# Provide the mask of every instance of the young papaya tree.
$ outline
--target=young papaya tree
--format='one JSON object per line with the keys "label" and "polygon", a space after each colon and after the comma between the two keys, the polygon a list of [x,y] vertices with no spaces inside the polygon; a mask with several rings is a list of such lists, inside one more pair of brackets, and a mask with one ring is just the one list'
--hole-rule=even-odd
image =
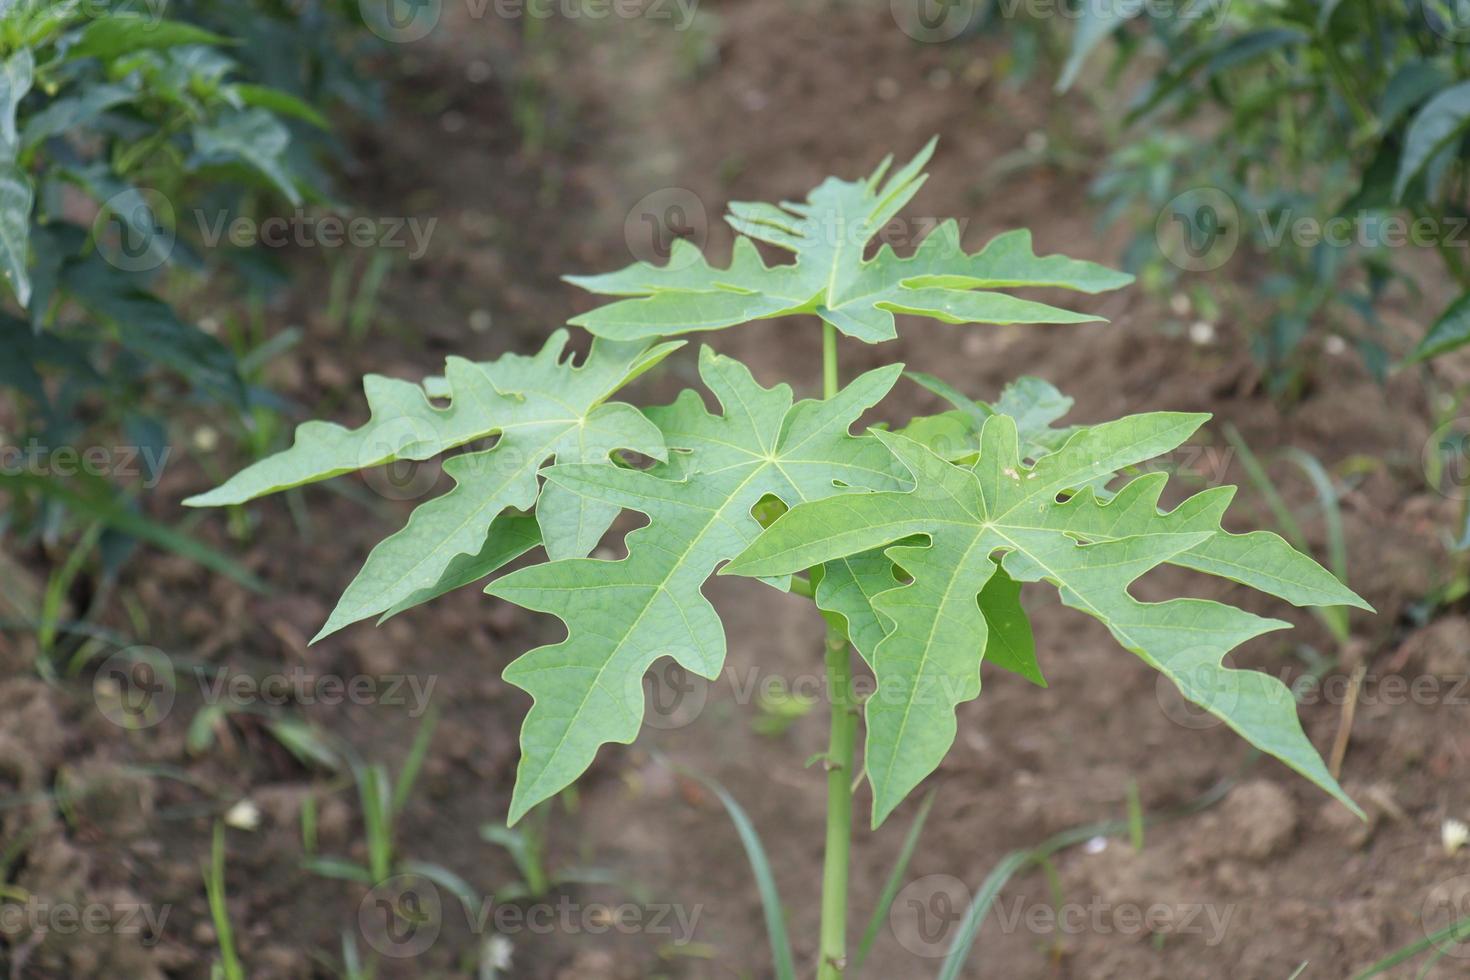
{"label": "young papaya tree", "polygon": [[[1222,667],[1224,656],[1245,640],[1289,625],[1210,600],[1137,601],[1129,585],[1164,563],[1233,580],[1297,606],[1368,606],[1324,569],[1271,532],[1227,533],[1220,523],[1235,488],[1209,488],[1167,511],[1158,504],[1168,476],[1158,471],[1120,481],[1118,474],[1170,452],[1192,437],[1208,416],[1160,411],[1090,426],[1056,427],[1072,403],[1042,380],[1022,378],[992,404],[972,400],[936,377],[911,376],[955,405],[953,410],[890,429],[852,430],[905,376],[895,363],[839,383],[838,335],[870,344],[895,338],[895,312],[956,324],[1071,324],[1101,319],[1006,292],[1034,286],[1091,294],[1122,288],[1131,278],[1086,261],[1034,254],[1029,232],[1012,230],[970,255],[953,220],[940,225],[907,256],[867,246],[922,186],[933,143],[892,174],[887,160],[864,180],[827,179],[800,204],[732,203],[728,221],[737,234],[730,266],[721,269],[681,241],[664,267],[644,263],[570,282],[615,300],[573,320],[595,337],[580,365],[567,356],[568,333],[558,330],[538,354],[478,363],[451,357],[443,377],[416,384],[369,375],[364,383],[371,418],[355,430],[317,421],[301,425],[291,449],[254,464],[188,504],[226,505],[395,461],[422,460],[492,438],[493,444],[445,460],[455,488],[418,506],[404,527],[377,545],[324,624],[319,638],[367,617],[389,617],[454,589],[489,579],[485,592],[563,621],[567,638],[527,652],[505,669],[505,678],[532,695],[508,820],[513,823],[582,775],[604,743],[633,743],[644,717],[643,674],[662,656],[711,681],[722,672],[726,631],[702,589],[713,574],[740,574],[812,599],[828,623],[824,665],[830,684],[827,826],[818,976],[841,977],[847,965],[847,883],[854,794],[865,773],[876,828],[938,767],[956,737],[956,706],[979,696],[982,660],[1044,684],[1020,590],[1025,583],[1049,583],[1068,605],[1102,621],[1122,646],[1174,681],[1183,695],[1356,811],[1301,729],[1290,690],[1268,674]],[[719,408],[689,389],[667,406],[640,408],[615,396],[684,343],[670,337],[802,314],[821,323],[823,397],[797,400],[790,385],[762,386],[742,363],[703,347],[698,374]],[[623,509],[643,513],[649,522],[628,535],[623,560],[588,558]],[[853,647],[877,677],[876,693],[860,704],[853,686]],[[794,262],[767,265],[756,241],[793,253]],[[539,546],[548,560],[493,576]],[[866,730],[862,770],[855,766],[859,721]],[[789,975],[790,954],[777,950],[778,975]]]}

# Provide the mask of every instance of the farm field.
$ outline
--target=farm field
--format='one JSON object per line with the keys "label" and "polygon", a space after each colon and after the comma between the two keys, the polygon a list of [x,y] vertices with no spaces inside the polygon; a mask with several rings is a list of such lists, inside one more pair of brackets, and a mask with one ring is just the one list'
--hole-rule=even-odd
{"label": "farm field", "polygon": [[[570,3],[542,18],[445,0],[422,39],[346,14],[341,29],[377,109],[302,90],[328,131],[262,97],[297,132],[317,132],[314,163],[238,150],[266,188],[228,212],[182,189],[216,174],[205,167],[166,191],[180,239],[206,237],[214,214],[297,217],[283,244],[255,234],[274,271],[213,265],[219,245],[197,244],[200,269],[161,272],[156,291],[246,365],[247,409],[204,397],[197,377],[138,396],[162,438],[97,433],[119,388],[77,395],[46,377],[48,409],[75,410],[68,443],[164,453],[123,508],[192,541],[210,557],[38,484],[93,499],[94,483],[11,466],[0,490],[0,964],[11,978],[782,977],[780,917],[797,977],[937,977],[959,938],[974,944],[946,976],[986,978],[1451,978],[1469,973],[1470,848],[1457,846],[1457,821],[1470,821],[1470,634],[1466,593],[1463,350],[1405,363],[1456,297],[1456,244],[1392,252],[1404,275],[1373,296],[1371,356],[1325,305],[1302,313],[1303,335],[1275,358],[1284,272],[1247,240],[1211,269],[1167,261],[1167,215],[1118,217],[1098,189],[1129,129],[1125,88],[1096,56],[1066,93],[1055,90],[1074,25],[1007,24],[928,42],[897,3],[669,3],[596,19]],[[722,270],[736,248],[730,202],[800,202],[828,176],[861,181],[890,153],[898,170],[937,136],[926,180],[878,235],[904,257],[952,217],[966,256],[1012,229],[1030,229],[1037,256],[1061,254],[1090,264],[990,284],[1103,322],[959,322],[897,308],[895,339],[871,344],[839,327],[841,386],[902,363],[878,412],[858,402],[841,422],[865,452],[916,445],[928,416],[947,418],[922,460],[947,475],[985,464],[1008,414],[989,407],[1015,378],[1034,376],[1075,401],[1058,425],[1092,425],[1143,413],[1209,413],[1197,432],[1097,472],[1170,475],[1161,506],[1238,485],[1224,529],[1275,531],[1322,565],[1310,574],[1272,551],[1232,575],[1149,560],[1117,583],[1129,611],[1189,595],[1291,625],[1218,650],[1214,659],[1291,684],[1310,758],[1293,755],[1292,733],[1237,706],[1251,698],[1232,687],[1203,709],[1119,640],[1133,629],[1020,544],[1001,568],[1018,579],[1044,687],[975,655],[983,693],[952,697],[953,743],[902,756],[881,777],[855,713],[857,754],[834,762],[830,630],[808,598],[757,582],[834,563],[839,551],[781,568],[756,535],[810,558],[844,494],[783,500],[716,564],[737,570],[693,583],[718,611],[727,650],[715,680],[661,656],[683,648],[672,615],[645,641],[661,655],[639,687],[649,711],[632,745],[603,744],[585,773],[544,748],[522,763],[521,730],[533,701],[509,664],[569,632],[542,608],[560,601],[615,632],[631,598],[590,607],[607,565],[549,599],[536,540],[510,555],[500,597],[471,584],[373,625],[401,596],[333,614],[372,549],[472,470],[402,446],[427,438],[411,417],[387,436],[404,458],[359,474],[382,444],[304,460],[337,480],[209,510],[183,504],[292,444],[291,426],[309,419],[364,424],[363,375],[447,380],[418,401],[443,411],[459,395],[452,363],[534,354],[567,322],[591,317],[602,353],[665,336],[623,334],[606,308],[630,291],[585,289],[561,279],[677,260],[685,237]],[[812,307],[692,334],[616,396],[638,407],[671,405],[682,390],[790,383],[796,399],[828,399],[823,321]],[[539,487],[543,536],[549,490],[596,485],[621,502],[657,475],[698,481],[675,441],[735,404],[700,394],[685,410],[608,422],[607,450],[559,444],[557,464],[582,466]],[[848,783],[853,812],[844,959],[828,960],[822,885],[834,783]],[[6,313],[14,370],[0,369],[0,444],[39,423],[27,357],[48,330]],[[690,488],[646,519],[625,502],[605,535],[556,556],[625,564],[695,497]],[[1017,865],[971,936],[963,912],[998,865],[1062,835],[1054,852]],[[972,628],[977,587],[928,623],[999,642],[1000,620]],[[758,834],[781,909],[767,903],[725,794]],[[298,204],[272,197],[287,164],[332,175]],[[36,206],[93,228],[105,211],[79,190]],[[373,244],[330,246],[326,212],[368,220]],[[1087,505],[1082,477],[1040,495],[1037,514]],[[941,378],[992,414],[974,425],[923,376]],[[479,453],[510,438],[496,421],[451,443]],[[872,692],[871,649],[852,656],[840,631],[837,657]],[[929,573],[891,554],[896,591],[921,590]],[[408,581],[425,553],[411,542],[383,580]],[[261,32],[228,49],[247,67],[272,42]],[[913,465],[866,489],[925,488]],[[137,366],[107,357],[110,371],[176,371],[178,358]],[[1206,106],[1190,123],[1198,139],[1229,110]],[[39,291],[49,281],[35,230],[30,273]],[[578,381],[554,375],[545,392],[575,401]],[[1447,214],[1463,208],[1463,185],[1450,169]],[[572,327],[568,343],[593,366],[587,331]],[[901,635],[893,620],[876,599],[878,636]],[[1064,436],[1028,458],[1043,474]],[[1377,270],[1344,269],[1343,296]],[[869,812],[879,793],[892,813],[873,831]],[[1238,194],[1238,223],[1268,223]],[[768,214],[741,228],[787,234]],[[1250,579],[1300,577],[1268,594]],[[76,287],[82,320],[102,309]],[[231,33],[183,3],[191,22]],[[932,634],[918,661],[944,656]],[[566,696],[546,686],[535,710]]]}

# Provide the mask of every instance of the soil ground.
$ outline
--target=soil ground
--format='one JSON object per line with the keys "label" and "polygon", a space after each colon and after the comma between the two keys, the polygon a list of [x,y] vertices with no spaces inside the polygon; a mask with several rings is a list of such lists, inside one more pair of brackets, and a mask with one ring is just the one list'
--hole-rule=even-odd
{"label": "soil ground", "polygon": [[[1181,314],[1136,288],[1091,303],[1112,324],[1085,328],[966,328],[911,322],[884,348],[844,348],[846,376],[894,358],[986,398],[1019,373],[1040,375],[1075,397],[1078,421],[1154,409],[1214,412],[1208,438],[1176,459],[1192,487],[1246,479],[1222,434],[1232,424],[1263,458],[1294,446],[1339,469],[1365,458],[1342,502],[1352,584],[1379,612],[1353,616],[1353,641],[1341,650],[1312,616],[1287,610],[1298,630],[1268,635],[1239,650],[1236,663],[1298,678],[1315,652],[1335,664],[1301,709],[1308,734],[1324,752],[1334,743],[1352,671],[1365,670],[1342,778],[1371,817],[1363,824],[1274,761],[1253,761],[1232,732],[1203,725],[1099,626],[1040,593],[1029,597],[1047,689],[987,671],[983,697],[961,708],[957,746],[933,779],[934,809],[903,894],[862,976],[928,976],[954,928],[953,909],[1005,854],[1073,827],[1124,815],[1130,783],[1149,813],[1174,811],[1226,780],[1218,805],[1148,828],[1140,850],[1124,835],[1098,838],[1014,879],[980,933],[967,978],[1341,978],[1448,922],[1470,893],[1470,850],[1447,856],[1439,841],[1443,819],[1470,813],[1470,621],[1454,610],[1421,624],[1413,613],[1448,562],[1441,539],[1457,503],[1425,489],[1420,453],[1434,426],[1415,378],[1375,383],[1352,355],[1323,350],[1308,388],[1289,406],[1271,400],[1245,350],[1249,313],[1226,312],[1204,344],[1162,327]],[[1099,229],[1086,189],[1103,148],[1083,99],[1055,100],[1047,76],[1009,84],[999,38],[920,45],[897,28],[887,7],[752,2],[724,4],[681,33],[649,20],[509,22],[446,3],[443,29],[425,41],[391,47],[388,119],[357,130],[346,197],[366,213],[438,218],[427,255],[396,264],[368,335],[347,339],[324,317],[321,282],[302,281],[267,313],[307,337],[269,379],[306,416],[361,421],[358,376],[368,371],[415,379],[439,371],[448,352],[477,359],[527,349],[592,301],[557,277],[623,266],[648,241],[643,214],[671,212],[718,256],[730,247],[720,216],[729,200],[790,200],[830,173],[851,177],[941,134],[931,178],[907,214],[964,217],[971,249],[1006,228],[1031,226],[1039,248],[1118,264],[1123,238]],[[397,770],[420,724],[405,704],[301,704],[220,722],[202,751],[186,740],[203,698],[190,677],[159,725],[126,733],[100,712],[92,668],[50,684],[38,678],[32,641],[0,635],[0,840],[16,885],[51,902],[169,909],[160,936],[5,933],[0,954],[12,977],[205,978],[215,945],[200,875],[215,818],[242,799],[260,808],[258,830],[229,830],[228,909],[251,978],[340,977],[342,934],[356,935],[365,888],[302,871],[301,810],[314,801],[319,852],[363,859],[363,827],[353,788],[286,751],[266,723],[289,715]],[[826,743],[819,710],[777,733],[759,732],[750,690],[777,677],[797,686],[820,673],[821,624],[801,601],[726,578],[708,589],[730,626],[727,674],[646,729],[636,748],[606,747],[574,796],[551,810],[546,862],[552,873],[607,881],[554,888],[575,911],[572,925],[507,930],[515,978],[764,977],[772,975],[758,897],[735,832],[716,798],[665,762],[709,773],[743,803],[768,845],[800,964],[814,961],[825,780],[803,763]],[[245,537],[208,515],[194,532],[242,558],[275,591],[263,597],[172,557],[144,551],[127,567],[113,628],[189,663],[252,677],[293,671],[431,681],[441,719],[397,837],[402,856],[448,867],[485,895],[518,880],[516,864],[478,831],[506,813],[526,696],[498,679],[505,664],[559,627],[468,589],[388,622],[306,645],[368,550],[413,507],[352,478],[352,492],[306,491],[304,511],[276,498],[253,506]],[[704,338],[751,364],[762,382],[818,377],[819,335],[809,322],[771,321]],[[420,958],[381,963],[382,977],[472,977],[489,933],[460,917],[446,893],[443,934]],[[857,829],[852,890],[859,923],[877,899],[917,799],[877,833]],[[233,451],[202,452],[196,422],[179,420],[181,453],[154,499],[172,505],[239,462]],[[1144,597],[1185,590],[1279,616],[1283,610],[1237,589],[1161,571],[1142,583]],[[676,906],[690,924],[607,931],[600,908]],[[637,393],[656,403],[694,381],[694,343]],[[1320,554],[1326,540],[1306,483],[1274,468]],[[1470,945],[1451,947],[1426,977],[1470,976]],[[1243,489],[1232,518],[1242,528],[1270,521],[1259,495]],[[897,403],[915,414],[940,408],[933,396],[908,385]]]}

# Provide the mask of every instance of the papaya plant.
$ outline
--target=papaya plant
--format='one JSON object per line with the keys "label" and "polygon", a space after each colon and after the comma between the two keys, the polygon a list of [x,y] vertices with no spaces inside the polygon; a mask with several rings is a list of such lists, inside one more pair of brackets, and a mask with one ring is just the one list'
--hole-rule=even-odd
{"label": "papaya plant", "polygon": [[[722,269],[682,242],[662,267],[643,263],[570,282],[615,300],[573,320],[595,336],[580,365],[566,355],[569,334],[558,330],[538,354],[477,363],[451,357],[443,376],[417,384],[369,375],[364,382],[371,418],[358,428],[306,421],[289,450],[256,463],[188,504],[221,506],[398,460],[421,460],[492,437],[496,441],[445,461],[454,489],[417,507],[404,527],[377,546],[322,628],[322,636],[369,616],[388,617],[455,588],[489,579],[485,592],[563,621],[566,639],[524,653],[503,675],[531,695],[509,822],[575,782],[606,742],[633,743],[644,717],[643,673],[661,656],[713,681],[727,654],[721,616],[701,591],[713,574],[740,574],[811,599],[827,623],[824,667],[830,682],[830,743],[825,759],[828,805],[818,976],[835,979],[848,969],[847,883],[855,793],[866,778],[877,828],[940,763],[956,737],[956,706],[979,696],[983,660],[1044,685],[1021,587],[1047,581],[1068,605],[1102,621],[1118,641],[1264,752],[1273,755],[1357,812],[1301,730],[1290,690],[1268,674],[1222,667],[1224,656],[1247,639],[1288,625],[1210,600],[1137,601],[1128,589],[1145,572],[1166,563],[1235,581],[1297,606],[1368,606],[1324,569],[1271,532],[1227,533],[1220,524],[1234,488],[1209,488],[1167,511],[1158,505],[1168,474],[1152,471],[1111,488],[1118,474],[1180,447],[1208,418],[1160,411],[1089,426],[1057,427],[1072,403],[1043,380],[1024,378],[987,405],[928,375],[911,376],[955,406],[897,428],[852,429],[904,378],[903,364],[887,364],[840,384],[837,336],[873,344],[896,337],[895,312],[957,324],[1072,324],[1101,319],[1005,292],[1038,285],[1090,295],[1126,286],[1131,278],[1087,261],[1035,254],[1028,231],[1009,231],[970,255],[953,220],[940,225],[906,257],[868,244],[921,188],[934,143],[890,175],[891,157],[864,180],[827,179],[800,204],[731,203],[728,221],[737,234],[730,266]],[[698,355],[699,376],[719,407],[687,389],[669,405],[641,408],[613,397],[683,344],[673,336],[799,315],[820,322],[823,397],[797,400],[788,384],[761,385],[746,366],[705,346]],[[646,515],[619,561],[587,557],[624,509]],[[862,704],[854,694],[853,648],[877,677],[876,692]],[[756,242],[794,253],[795,262],[768,265]],[[539,546],[549,560],[492,576]],[[790,976],[791,956],[772,929],[778,975]],[[865,723],[864,767],[856,768],[858,723]]]}

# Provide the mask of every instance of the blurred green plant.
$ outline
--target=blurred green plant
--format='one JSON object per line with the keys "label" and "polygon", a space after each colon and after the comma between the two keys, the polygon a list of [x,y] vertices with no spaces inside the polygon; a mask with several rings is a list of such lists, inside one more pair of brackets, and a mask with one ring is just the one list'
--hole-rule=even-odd
{"label": "blurred green plant", "polygon": [[[11,502],[0,527],[18,548],[35,545],[66,558],[68,579],[97,553],[109,578],[140,539],[204,562],[247,583],[249,575],[180,532],[145,517],[139,499],[159,481],[175,439],[167,422],[183,404],[221,405],[248,431],[276,406],[251,380],[251,364],[274,350],[268,337],[247,348],[196,324],[168,298],[178,285],[229,268],[250,284],[260,277],[254,250],[213,248],[185,214],[216,214],[219,228],[241,213],[323,201],[325,179],[316,160],[332,146],[318,105],[335,100],[370,106],[369,89],[353,82],[350,57],[335,46],[350,26],[345,4],[180,2],[163,17],[157,4],[18,1],[0,8],[0,276],[0,341],[7,351],[0,363],[0,484]],[[54,640],[59,605],[49,602],[43,627]],[[80,533],[88,547],[79,557],[62,542]]]}
{"label": "blurred green plant", "polygon": [[1376,375],[1386,375],[1392,359],[1378,311],[1389,287],[1397,282],[1416,295],[1421,285],[1411,275],[1427,250],[1438,253],[1458,295],[1419,339],[1406,362],[1423,361],[1470,342],[1470,255],[1464,207],[1470,124],[1470,23],[1440,0],[1286,0],[1269,4],[1232,4],[1219,0],[1163,5],[1122,2],[1081,6],[1059,88],[1072,86],[1086,62],[1110,35],[1120,41],[1103,89],[1120,87],[1124,69],[1143,69],[1147,79],[1133,91],[1125,122],[1131,126],[1093,188],[1113,219],[1132,215],[1141,226],[1128,261],[1147,285],[1170,289],[1184,271],[1207,271],[1226,261],[1239,244],[1264,259],[1255,292],[1269,301],[1272,313],[1252,339],[1255,354],[1269,369],[1273,389],[1287,393],[1301,383],[1310,364],[1313,329],[1329,331],[1356,348]]}

